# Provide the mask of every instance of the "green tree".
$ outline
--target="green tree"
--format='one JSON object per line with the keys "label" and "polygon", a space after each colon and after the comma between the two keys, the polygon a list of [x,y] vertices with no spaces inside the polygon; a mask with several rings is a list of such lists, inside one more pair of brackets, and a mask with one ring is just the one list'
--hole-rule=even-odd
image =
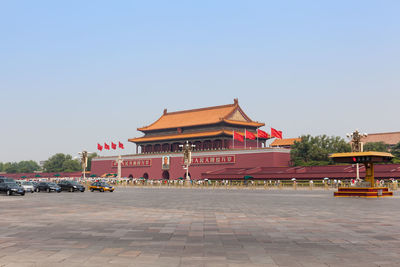
{"label": "green tree", "polygon": [[93,152],[95,153],[89,155],[88,158],[88,163],[87,170],[90,171],[91,169],[91,163],[92,159],[98,156],[97,153]]}
{"label": "green tree", "polygon": [[30,173],[35,171],[40,170],[40,167],[37,162],[33,161],[34,160],[30,160],[28,161],[21,161],[17,163],[18,168],[18,172],[21,173]]}
{"label": "green tree", "polygon": [[7,173],[18,173],[18,163],[14,162],[8,162],[4,164],[4,171]]}
{"label": "green tree", "polygon": [[316,136],[314,137],[310,135],[303,135],[300,142],[295,142],[291,149],[291,158],[295,165],[305,166],[320,165],[333,164],[333,161],[329,158],[329,154],[333,153],[348,152],[352,149],[350,146],[343,138],[339,137],[331,137],[324,135]]}
{"label": "green tree", "polygon": [[373,151],[384,152],[388,152],[389,150],[389,146],[383,142],[369,142],[365,144],[363,148],[364,151]]}
{"label": "green tree", "polygon": [[64,161],[62,166],[63,172],[72,172],[81,170],[81,165],[79,161],[77,160],[69,159]]}
{"label": "green tree", "polygon": [[396,158],[400,160],[400,142],[398,142],[391,150],[391,152]]}
{"label": "green tree", "polygon": [[43,168],[45,172],[63,172],[76,171],[80,170],[80,165],[78,161],[77,160],[73,160],[71,155],[66,155],[62,153],[57,153],[48,159],[44,164]]}
{"label": "green tree", "polygon": [[4,170],[4,163],[0,162],[0,172],[3,172]]}
{"label": "green tree", "polygon": [[47,172],[62,172],[63,168],[62,168],[64,161],[68,159],[72,159],[72,157],[64,154],[62,153],[57,153],[49,158],[44,164],[43,167],[46,173]]}

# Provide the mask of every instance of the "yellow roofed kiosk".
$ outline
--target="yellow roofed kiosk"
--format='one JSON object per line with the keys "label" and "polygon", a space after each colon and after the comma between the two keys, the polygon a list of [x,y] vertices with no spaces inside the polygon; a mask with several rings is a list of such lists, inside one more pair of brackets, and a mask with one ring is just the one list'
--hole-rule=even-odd
{"label": "yellow roofed kiosk", "polygon": [[394,156],[390,153],[382,152],[369,151],[367,152],[359,152],[339,153],[335,153],[329,156],[334,162],[339,163],[360,164],[364,164],[366,172],[365,175],[365,183],[362,183],[362,186],[346,188],[344,187],[340,187],[337,192],[334,193],[334,196],[339,197],[360,197],[375,198],[380,197],[393,196],[393,192],[390,192],[387,187],[376,187],[374,175],[374,163],[387,163],[391,161]]}

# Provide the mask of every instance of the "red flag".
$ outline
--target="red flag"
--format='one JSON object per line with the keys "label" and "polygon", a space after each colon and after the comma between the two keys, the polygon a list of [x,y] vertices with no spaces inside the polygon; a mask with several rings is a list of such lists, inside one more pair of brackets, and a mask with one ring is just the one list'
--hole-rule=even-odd
{"label": "red flag", "polygon": [[104,143],[104,149],[110,150],[110,148],[108,144]]}
{"label": "red flag", "polygon": [[120,147],[118,148],[124,149],[124,147],[123,143],[119,142],[118,146]]}
{"label": "red flag", "polygon": [[233,137],[234,139],[239,141],[242,142],[244,141],[244,139],[243,135],[240,134],[236,132],[233,132]]}
{"label": "red flag", "polygon": [[113,148],[115,150],[117,147],[117,145],[112,142],[111,143],[112,150]]}
{"label": "red flag", "polygon": [[282,131],[279,131],[273,128],[271,128],[271,137],[275,137],[279,139],[282,139]]}
{"label": "red flag", "polygon": [[264,131],[257,129],[257,134],[259,138],[264,138],[268,139],[269,138],[269,134]]}
{"label": "red flag", "polygon": [[97,145],[97,149],[100,151],[102,151],[103,147],[98,143]]}
{"label": "red flag", "polygon": [[246,130],[245,129],[246,138],[249,139],[255,140],[256,138],[256,136],[252,133]]}

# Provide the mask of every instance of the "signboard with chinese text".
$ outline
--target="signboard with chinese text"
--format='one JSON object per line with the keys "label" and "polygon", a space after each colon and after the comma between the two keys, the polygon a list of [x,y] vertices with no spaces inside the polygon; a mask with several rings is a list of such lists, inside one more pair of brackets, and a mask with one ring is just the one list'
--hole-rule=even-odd
{"label": "signboard with chinese text", "polygon": [[[121,167],[149,167],[153,164],[152,163],[151,159],[137,159],[133,160],[123,160],[121,164]],[[112,163],[112,167],[114,168],[118,167],[118,166],[117,162],[113,161]]]}
{"label": "signboard with chinese text", "polygon": [[233,155],[230,155],[226,156],[214,156],[198,157],[194,157],[193,156],[191,165],[195,165],[214,164],[231,164],[235,163],[235,156]]}

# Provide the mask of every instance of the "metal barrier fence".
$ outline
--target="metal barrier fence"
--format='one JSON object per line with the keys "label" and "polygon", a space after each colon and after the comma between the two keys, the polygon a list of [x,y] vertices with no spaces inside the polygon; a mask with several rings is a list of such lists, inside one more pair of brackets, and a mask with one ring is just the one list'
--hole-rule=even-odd
{"label": "metal barrier fence", "polygon": [[[308,180],[300,180],[296,181],[286,180],[282,181],[262,180],[241,181],[217,180],[208,180],[192,181],[188,182],[181,180],[123,180],[119,181],[117,180],[113,182],[109,182],[111,185],[119,187],[133,187],[164,188],[187,188],[210,189],[246,189],[253,190],[258,189],[271,190],[275,189],[277,190],[282,189],[305,190],[331,190],[336,189],[339,187],[353,187],[356,186],[350,182],[352,181],[343,181],[335,183],[331,181],[317,180],[312,181]],[[398,184],[396,180],[393,182],[389,181],[381,186],[387,187],[391,190],[396,191],[398,188]],[[93,182],[87,181],[83,183],[88,186]]]}

